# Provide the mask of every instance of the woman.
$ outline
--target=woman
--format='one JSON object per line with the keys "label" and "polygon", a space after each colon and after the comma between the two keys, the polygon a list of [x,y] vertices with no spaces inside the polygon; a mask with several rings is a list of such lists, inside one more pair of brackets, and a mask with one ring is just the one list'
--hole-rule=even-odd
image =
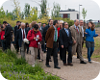
{"label": "woman", "polygon": [[4,52],[5,50],[5,42],[4,38],[5,32],[5,26],[3,25],[2,24],[0,34],[1,38],[1,42],[3,50]]}
{"label": "woman", "polygon": [[95,28],[94,30],[95,27],[93,23],[94,22],[89,22],[88,25],[88,30],[87,28],[85,32],[86,40],[87,54],[88,62],[91,63],[91,57],[94,51],[94,38],[92,37],[96,37],[99,36],[99,35],[95,33]]}
{"label": "woman", "polygon": [[29,48],[31,52],[31,53],[32,67],[36,66],[35,65],[35,61],[37,57],[38,51],[38,42],[42,41],[42,36],[40,31],[39,30],[39,26],[36,24],[33,26],[34,28],[28,32],[27,39],[29,40],[30,44],[29,43]]}

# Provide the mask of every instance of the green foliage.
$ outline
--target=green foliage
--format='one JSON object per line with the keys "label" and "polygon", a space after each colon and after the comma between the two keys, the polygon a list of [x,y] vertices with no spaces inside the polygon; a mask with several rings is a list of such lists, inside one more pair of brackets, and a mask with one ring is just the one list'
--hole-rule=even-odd
{"label": "green foliage", "polygon": [[82,13],[84,21],[85,21],[85,20],[87,13],[87,9],[86,11],[84,7],[82,10]]}
{"label": "green foliage", "polygon": [[40,18],[44,17],[42,16],[47,16],[47,0],[42,0],[41,5],[40,3],[41,13]]}
{"label": "green foliage", "polygon": [[30,15],[30,6],[27,2],[25,5],[24,12],[26,18],[28,18]]}
{"label": "green foliage", "polygon": [[52,18],[57,17],[59,17],[60,5],[56,3],[53,4],[52,14]]}
{"label": "green foliage", "polygon": [[69,25],[69,27],[73,25],[74,23],[74,21],[69,19],[70,18],[66,18],[56,17],[52,19],[55,20],[62,20],[68,23]]}
{"label": "green foliage", "polygon": [[24,59],[19,59],[14,57],[16,56],[12,55],[16,53],[10,51],[9,49],[6,54],[4,53],[0,50],[0,70],[3,76],[6,78],[10,80],[60,80],[60,78],[56,76],[53,76],[50,74],[45,73],[40,64],[36,64],[35,67],[33,67],[27,63]]}

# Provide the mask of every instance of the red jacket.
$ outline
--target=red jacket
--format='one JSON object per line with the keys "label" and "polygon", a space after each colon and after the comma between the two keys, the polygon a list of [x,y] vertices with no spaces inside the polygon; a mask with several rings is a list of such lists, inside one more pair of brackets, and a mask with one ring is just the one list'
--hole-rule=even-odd
{"label": "red jacket", "polygon": [[[30,42],[29,47],[33,47],[38,48],[38,42],[42,41],[42,36],[40,31],[39,31],[36,33],[32,30],[31,29],[28,33],[27,38],[29,41]],[[33,38],[37,36],[38,34],[39,36],[39,40],[37,41]]]}
{"label": "red jacket", "polygon": [[61,28],[59,28],[61,27],[57,28],[58,34],[58,39],[60,35],[59,33]]}
{"label": "red jacket", "polygon": [[3,36],[5,35],[5,31],[2,31],[0,32],[1,40],[4,40],[4,37]]}

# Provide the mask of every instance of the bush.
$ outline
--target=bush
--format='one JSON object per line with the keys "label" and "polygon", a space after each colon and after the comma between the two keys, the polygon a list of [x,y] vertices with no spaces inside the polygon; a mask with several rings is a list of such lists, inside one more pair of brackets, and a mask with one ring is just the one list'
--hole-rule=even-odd
{"label": "bush", "polygon": [[60,80],[60,78],[56,76],[53,76],[49,74],[45,73],[40,64],[36,64],[35,67],[33,67],[26,62],[25,59],[21,58],[22,59],[18,59],[15,53],[9,50],[8,49],[6,54],[4,53],[0,50],[0,70],[3,76],[8,79],[11,80]]}

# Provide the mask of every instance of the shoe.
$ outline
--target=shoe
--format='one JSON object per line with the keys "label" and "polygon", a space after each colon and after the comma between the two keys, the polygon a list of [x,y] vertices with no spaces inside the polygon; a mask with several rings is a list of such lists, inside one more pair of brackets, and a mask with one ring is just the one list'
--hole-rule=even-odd
{"label": "shoe", "polygon": [[71,63],[69,63],[66,65],[73,66],[73,64]]}
{"label": "shoe", "polygon": [[35,65],[32,65],[32,67],[35,67]]}
{"label": "shoe", "polygon": [[90,60],[89,63],[92,63]]}
{"label": "shoe", "polygon": [[56,66],[53,68],[60,69],[62,69],[60,67]]}
{"label": "shoe", "polygon": [[62,65],[67,66],[67,64],[65,63]]}
{"label": "shoe", "polygon": [[82,61],[81,60],[80,64],[88,64],[86,62]]}
{"label": "shoe", "polygon": [[49,58],[49,62],[52,62],[51,58],[50,60]]}
{"label": "shoe", "polygon": [[52,66],[49,65],[47,65],[45,66],[50,68]]}

